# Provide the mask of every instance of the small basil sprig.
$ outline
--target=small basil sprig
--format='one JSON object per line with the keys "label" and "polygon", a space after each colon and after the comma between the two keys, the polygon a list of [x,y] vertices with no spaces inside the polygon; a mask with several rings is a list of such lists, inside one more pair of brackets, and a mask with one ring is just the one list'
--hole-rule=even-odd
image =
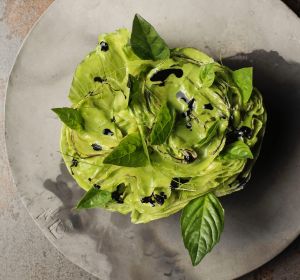
{"label": "small basil sprig", "polygon": [[200,67],[200,80],[202,84],[203,87],[210,87],[213,83],[215,79],[215,76],[214,65],[211,63],[207,64],[205,64]]}
{"label": "small basil sprig", "polygon": [[119,166],[134,167],[141,167],[146,165],[148,161],[148,157],[145,153],[142,140],[140,134],[141,133],[133,133],[128,135],[120,142],[118,146],[114,148],[112,152],[104,159],[103,164],[110,164]]}
{"label": "small basil sprig", "polygon": [[183,209],[181,217],[181,228],[183,240],[185,246],[189,252],[193,266],[199,264],[206,254],[209,253],[219,240],[224,227],[224,211],[217,197],[211,193],[205,195],[190,201],[188,205]]}
{"label": "small basil sprig", "polygon": [[222,153],[223,158],[226,159],[245,159],[250,158],[248,159],[253,159],[253,155],[248,145],[243,142],[244,141],[239,140],[233,143],[232,143],[225,147],[224,151]]}
{"label": "small basil sprig", "polygon": [[245,67],[247,68],[242,68],[235,71],[233,71],[233,79],[241,91],[242,99],[244,105],[247,103],[251,95],[253,88],[253,68],[251,67]]}
{"label": "small basil sprig", "polygon": [[218,131],[218,129],[220,125],[219,121],[217,121],[208,129],[206,137],[203,139],[198,143],[198,147],[200,147],[210,142],[217,133]]}
{"label": "small basil sprig", "polygon": [[150,143],[153,145],[157,145],[165,143],[171,132],[174,125],[175,119],[175,111],[174,109],[170,109],[166,103],[161,107],[161,108],[159,112],[158,113],[155,123],[152,128],[152,130],[150,134]]}
{"label": "small basil sprig", "polygon": [[85,194],[82,198],[77,205],[76,209],[90,208],[101,207],[105,207],[109,201],[110,202],[112,200],[110,192],[92,187],[89,191],[85,193]]}
{"label": "small basil sprig", "polygon": [[170,54],[170,50],[165,42],[159,35],[152,25],[143,18],[138,14],[136,14],[133,21],[132,32],[130,41],[132,49],[136,55],[142,59],[149,60],[160,60],[169,58]]}
{"label": "small basil sprig", "polygon": [[128,86],[130,90],[128,106],[132,109],[134,110],[134,106],[138,103],[141,102],[142,97],[146,98],[146,102],[148,102],[146,95],[146,89],[144,89],[144,88],[146,77],[149,72],[153,67],[149,65],[145,65],[142,70],[138,76],[134,76],[130,74],[128,76],[128,81],[127,86]]}
{"label": "small basil sprig", "polygon": [[128,85],[130,90],[128,106],[131,107],[133,107],[133,104],[137,102],[140,92],[140,82],[138,78],[130,74],[129,73],[128,80]]}
{"label": "small basil sprig", "polygon": [[54,112],[55,112],[62,122],[67,126],[72,129],[77,130],[82,130],[84,127],[84,120],[79,111],[75,109],[71,108],[64,107],[62,108],[56,108],[50,109]]}

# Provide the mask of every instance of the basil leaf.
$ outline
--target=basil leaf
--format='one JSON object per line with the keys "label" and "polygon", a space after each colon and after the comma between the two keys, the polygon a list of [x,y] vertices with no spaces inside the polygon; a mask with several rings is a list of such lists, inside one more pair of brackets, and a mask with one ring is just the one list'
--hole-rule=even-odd
{"label": "basil leaf", "polygon": [[130,90],[128,106],[132,109],[133,109],[134,105],[140,102],[141,101],[141,97],[144,92],[144,96],[146,100],[147,103],[148,101],[146,97],[146,89],[144,89],[145,80],[147,75],[152,68],[153,70],[153,66],[149,65],[144,65],[139,75],[138,76],[134,76],[130,74],[128,76],[128,86]]}
{"label": "basil leaf", "polygon": [[193,266],[199,264],[206,254],[209,253],[219,240],[224,227],[224,211],[217,197],[211,193],[205,195],[190,201],[188,205],[183,209],[181,217],[181,228],[183,240],[185,246],[189,252]]}
{"label": "basil leaf", "polygon": [[160,60],[169,58],[170,54],[170,50],[165,42],[159,35],[152,25],[139,15],[137,13],[134,18],[132,29],[131,39],[130,41],[132,49],[136,55],[142,59]]}
{"label": "basil leaf", "polygon": [[56,108],[50,109],[54,112],[55,112],[62,122],[67,126],[72,129],[77,130],[82,130],[84,126],[84,120],[79,111],[75,109],[71,108],[64,107],[62,108]]}
{"label": "basil leaf", "polygon": [[221,154],[223,154],[223,158],[228,159],[245,159],[250,158],[248,159],[253,159],[253,155],[248,145],[243,142],[244,141],[239,140],[235,142],[226,146],[224,152]]}
{"label": "basil leaf", "polygon": [[148,161],[147,155],[145,154],[143,145],[141,137],[139,133],[134,133],[126,136],[112,152],[104,159],[103,163],[107,164],[111,164],[119,166],[134,167],[138,167],[145,166]]}
{"label": "basil leaf", "polygon": [[213,83],[215,79],[215,74],[214,67],[213,63],[209,63],[209,64],[202,65],[200,68],[200,80],[202,84],[203,87],[210,87]]}
{"label": "basil leaf", "polygon": [[164,104],[158,113],[155,124],[153,125],[152,130],[150,134],[150,143],[153,145],[157,145],[162,144],[166,141],[170,134],[174,124],[175,120],[175,111],[168,108],[167,104]]}
{"label": "basil leaf", "polygon": [[252,67],[248,67],[246,68],[242,68],[233,72],[233,79],[241,91],[242,96],[243,104],[246,104],[248,101],[251,95],[253,88],[253,69]]}
{"label": "basil leaf", "polygon": [[205,144],[209,143],[216,134],[218,130],[219,126],[219,122],[218,121],[216,122],[208,129],[206,137],[199,142],[198,145],[201,146],[205,145]]}
{"label": "basil leaf", "polygon": [[86,192],[82,199],[78,203],[76,208],[79,209],[87,208],[104,207],[106,206],[108,202],[112,200],[111,195],[111,193],[107,191],[98,189],[94,187],[93,187],[87,192]]}
{"label": "basil leaf", "polygon": [[[144,76],[147,74],[143,71],[140,75],[139,77],[135,77],[130,74],[129,73],[128,81],[128,85],[130,89],[130,92],[128,105],[132,110],[134,114],[135,112],[134,107],[139,101],[139,96],[142,91],[143,83]],[[150,163],[150,160],[147,145],[145,140],[144,131],[141,125],[139,124],[138,123],[138,127],[140,134],[141,138],[143,147],[148,160]]]}

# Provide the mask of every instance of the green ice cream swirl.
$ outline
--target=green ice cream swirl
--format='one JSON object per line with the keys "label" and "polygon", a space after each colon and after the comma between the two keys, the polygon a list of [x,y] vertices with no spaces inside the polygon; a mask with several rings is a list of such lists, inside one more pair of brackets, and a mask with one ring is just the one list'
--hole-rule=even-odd
{"label": "green ice cream swirl", "polygon": [[[84,121],[84,130],[75,130],[63,125],[61,140],[61,151],[68,169],[79,185],[87,191],[94,187],[111,193],[111,199],[102,207],[125,214],[130,213],[132,222],[142,223],[168,216],[182,209],[191,200],[209,192],[222,196],[241,189],[249,178],[252,165],[258,154],[266,120],[266,115],[261,96],[257,89],[253,89],[250,97],[246,99],[242,92],[243,88],[236,83],[232,70],[216,62],[209,56],[193,48],[179,48],[171,50],[170,58],[156,61],[142,60],[134,54],[129,43],[130,33],[125,28],[112,33],[100,35],[97,47],[77,66],[69,95],[73,108],[79,111]],[[123,166],[102,162],[129,136],[134,136],[135,142],[140,144],[141,155],[133,159],[139,166]],[[159,125],[168,133],[162,144],[153,131]],[[161,116],[164,108],[168,114]]]}

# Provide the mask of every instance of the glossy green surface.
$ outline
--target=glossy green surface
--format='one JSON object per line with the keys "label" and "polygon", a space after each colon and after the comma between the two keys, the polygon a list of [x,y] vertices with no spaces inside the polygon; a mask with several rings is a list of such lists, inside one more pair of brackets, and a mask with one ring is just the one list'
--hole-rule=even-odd
{"label": "glossy green surface", "polygon": [[[100,44],[79,64],[75,72],[69,96],[73,107],[79,111],[84,120],[84,130],[73,130],[66,126],[62,127],[61,142],[61,151],[68,169],[81,187],[87,191],[95,184],[101,185],[101,190],[115,192],[119,184],[125,184],[125,189],[121,196],[123,203],[119,203],[113,199],[104,207],[109,210],[116,211],[124,214],[131,213],[132,223],[142,223],[168,216],[182,209],[189,201],[206,193],[213,192],[218,196],[225,195],[242,188],[240,180],[249,176],[253,161],[246,156],[226,156],[226,140],[229,133],[243,126],[248,126],[252,130],[251,137],[239,137],[236,142],[243,141],[251,150],[255,159],[258,154],[266,120],[266,115],[260,94],[255,88],[245,104],[239,83],[234,83],[232,71],[196,49],[188,48],[171,50],[171,55],[169,59],[154,61],[140,59],[133,52],[130,46],[130,32],[123,28],[113,33],[100,35],[99,42],[105,41],[110,49],[102,52]],[[138,154],[130,158],[130,167],[113,164],[104,164],[103,160],[111,153],[128,134],[140,135],[139,147],[130,150],[148,158],[134,167],[134,161],[141,162]],[[181,77],[171,73],[163,82],[150,80],[157,72],[165,69],[180,69],[184,72]],[[165,143],[157,145],[150,139],[159,117],[159,122],[166,122],[157,139]],[[171,178],[185,178],[190,180],[171,190]],[[129,74],[138,80],[135,91],[128,83]],[[154,197],[162,192],[167,196],[162,205]],[[162,114],[161,109],[166,105],[171,110],[171,114]],[[143,198],[151,196],[154,203],[142,203]],[[103,129],[109,129],[113,135],[103,135]],[[94,151],[92,144],[100,145],[102,150]],[[170,118],[174,111],[174,122],[170,129]],[[188,118],[182,115],[189,110],[189,100],[191,109]],[[72,159],[78,159],[78,166],[72,166]],[[100,77],[102,82],[94,81],[95,77]],[[249,86],[241,85],[249,91]],[[189,157],[194,162],[187,162]]]}

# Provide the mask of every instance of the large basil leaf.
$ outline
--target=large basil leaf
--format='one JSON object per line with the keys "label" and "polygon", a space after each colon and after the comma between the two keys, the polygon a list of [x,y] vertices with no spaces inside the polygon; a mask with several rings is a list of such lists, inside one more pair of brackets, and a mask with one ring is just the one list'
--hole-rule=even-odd
{"label": "large basil leaf", "polygon": [[142,59],[156,60],[167,59],[170,55],[170,51],[167,45],[163,39],[159,35],[152,25],[139,15],[137,13],[134,18],[130,43],[134,53]]}
{"label": "large basil leaf", "polygon": [[83,129],[84,125],[84,120],[79,111],[75,109],[71,108],[64,107],[62,108],[53,108],[52,111],[55,112],[63,123],[70,128],[75,130],[79,130]]}
{"label": "large basil leaf", "polygon": [[103,163],[107,164],[111,164],[121,166],[134,167],[138,167],[145,166],[148,161],[147,155],[145,153],[142,140],[140,134],[141,133],[133,133],[126,136],[112,152],[104,159]]}
{"label": "large basil leaf", "polygon": [[253,155],[248,145],[243,142],[244,141],[239,140],[235,142],[231,144],[230,144],[226,147],[225,148],[224,152],[222,152],[223,157],[226,159],[245,159],[250,158],[248,159],[253,159]]}
{"label": "large basil leaf", "polygon": [[211,193],[205,195],[190,201],[188,205],[183,210],[181,217],[181,228],[183,240],[185,246],[189,252],[193,266],[199,264],[206,254],[209,253],[219,240],[224,227],[224,211],[217,197]]}
{"label": "large basil leaf", "polygon": [[245,67],[247,68],[242,68],[235,71],[233,71],[233,79],[234,81],[240,89],[241,91],[243,103],[246,104],[248,101],[251,95],[253,88],[253,68],[251,67]]}
{"label": "large basil leaf", "polygon": [[173,127],[175,119],[175,111],[167,106],[167,104],[164,104],[158,113],[155,124],[153,125],[152,130],[150,134],[150,143],[153,145],[157,145],[165,143],[165,142],[169,136]]}
{"label": "large basil leaf", "polygon": [[200,68],[200,80],[202,84],[203,87],[210,87],[213,83],[215,79],[215,74],[214,67],[213,63],[209,63],[209,64],[202,65]]}
{"label": "large basil leaf", "polygon": [[90,208],[101,207],[105,207],[108,202],[112,200],[111,195],[111,193],[107,191],[98,189],[94,187],[92,187],[83,197],[79,202],[76,207],[77,209]]}

